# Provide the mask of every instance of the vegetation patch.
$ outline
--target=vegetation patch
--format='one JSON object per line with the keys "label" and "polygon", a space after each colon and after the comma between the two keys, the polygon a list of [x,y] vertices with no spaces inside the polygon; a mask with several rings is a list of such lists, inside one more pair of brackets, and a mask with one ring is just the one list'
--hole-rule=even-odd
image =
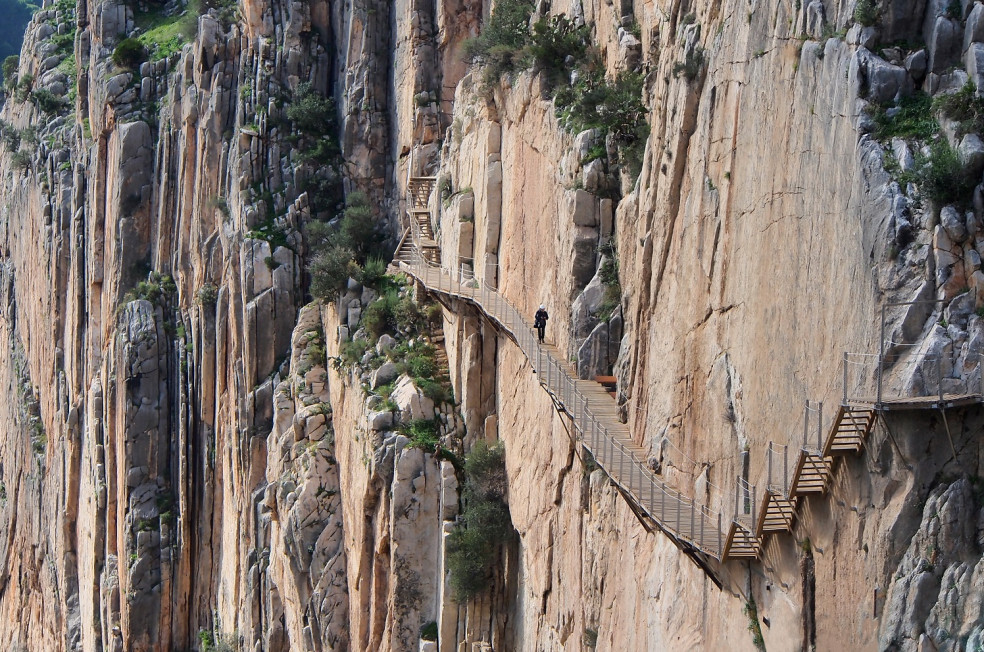
{"label": "vegetation patch", "polygon": [[455,599],[462,602],[472,598],[488,588],[491,581],[493,568],[503,545],[513,537],[513,530],[506,498],[507,487],[503,446],[501,442],[491,447],[485,441],[479,441],[467,456],[464,467],[465,478],[462,494],[463,507],[461,519],[449,535],[447,559],[451,586]]}
{"label": "vegetation patch", "polygon": [[[603,137],[612,137],[619,165],[626,165],[631,175],[637,176],[641,167],[643,146],[649,133],[646,108],[642,101],[643,74],[625,70],[613,79],[606,79],[604,65],[596,48],[591,43],[591,25],[578,26],[565,15],[544,17],[533,22],[534,3],[530,0],[499,0],[480,36],[466,43],[465,49],[468,60],[483,65],[483,81],[489,86],[497,84],[504,75],[531,69],[542,74],[547,86],[552,89],[557,114],[565,128],[575,133],[592,128],[600,129]],[[595,152],[600,157],[606,155],[606,149]]]}
{"label": "vegetation patch", "polygon": [[308,245],[312,255],[308,270],[311,275],[311,294],[320,299],[335,299],[350,277],[359,280],[370,287],[381,288],[386,273],[382,257],[385,253],[381,246],[385,238],[370,208],[368,199],[361,191],[348,194],[346,208],[340,220],[332,222],[313,221],[307,224]]}
{"label": "vegetation patch", "polygon": [[932,105],[933,109],[937,110],[944,116],[958,123],[957,132],[958,137],[971,133],[984,133],[984,98],[977,96],[973,83],[968,81],[961,89],[953,93],[942,94],[933,99]]}
{"label": "vegetation patch", "polygon": [[896,106],[876,106],[873,115],[875,126],[874,136],[880,141],[885,142],[893,138],[926,140],[937,134],[941,128],[933,113],[933,100],[927,93],[918,92],[912,95],[902,98]]}
{"label": "vegetation patch", "polygon": [[114,49],[112,56],[112,61],[118,66],[122,68],[132,69],[137,67],[147,59],[147,52],[145,46],[140,40],[133,38],[127,38],[120,41]]}
{"label": "vegetation patch", "polygon": [[137,300],[146,300],[152,303],[166,303],[177,291],[176,285],[170,276],[161,274],[155,271],[151,271],[145,280],[139,281],[134,288],[124,295],[121,305]]}

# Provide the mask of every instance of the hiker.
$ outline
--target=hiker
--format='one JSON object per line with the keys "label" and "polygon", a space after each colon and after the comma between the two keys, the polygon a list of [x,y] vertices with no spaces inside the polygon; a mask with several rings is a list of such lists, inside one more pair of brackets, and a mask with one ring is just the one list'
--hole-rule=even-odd
{"label": "hiker", "polygon": [[540,344],[544,342],[544,337],[546,321],[549,317],[544,305],[542,303],[535,315],[534,322],[534,326],[537,330]]}

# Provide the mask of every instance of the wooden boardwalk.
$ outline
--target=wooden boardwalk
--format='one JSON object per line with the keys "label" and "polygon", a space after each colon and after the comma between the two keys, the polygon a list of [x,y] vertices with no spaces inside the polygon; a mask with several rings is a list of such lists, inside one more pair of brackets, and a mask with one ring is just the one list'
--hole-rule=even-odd
{"label": "wooden boardwalk", "polygon": [[[737,482],[734,513],[723,527],[721,513],[713,511],[660,480],[648,466],[648,451],[634,441],[627,426],[620,421],[615,400],[600,383],[581,379],[563,354],[550,344],[540,344],[522,314],[494,289],[457,271],[453,273],[441,268],[441,253],[431,229],[428,201],[435,184],[434,177],[408,179],[407,225],[392,264],[416,279],[429,291],[473,303],[522,349],[543,388],[550,394],[557,409],[570,417],[576,437],[615,484],[645,526],[662,531],[717,582],[706,560],[756,559],[762,554],[765,536],[792,531],[801,497],[827,493],[839,458],[860,452],[879,412],[889,411],[943,409],[984,403],[984,389],[981,394],[942,394],[925,397],[885,398],[850,398],[847,391],[829,430],[823,432],[822,405],[817,408],[816,438],[808,440],[811,405],[807,402],[802,447],[768,445],[767,476],[759,503],[755,486],[740,478]],[[845,388],[847,384],[847,357],[845,353]]]}
{"label": "wooden boardwalk", "polygon": [[628,426],[619,421],[616,402],[598,382],[578,379],[575,370],[554,346],[538,343],[532,327],[503,296],[473,280],[460,280],[417,256],[412,260],[399,260],[401,269],[415,278],[430,291],[465,300],[475,305],[508,336],[513,339],[526,356],[544,389],[550,393],[558,409],[569,416],[579,440],[632,504],[633,509],[649,518],[679,546],[721,561],[724,542],[720,514],[684,495],[658,478],[647,465],[648,452],[632,439]]}

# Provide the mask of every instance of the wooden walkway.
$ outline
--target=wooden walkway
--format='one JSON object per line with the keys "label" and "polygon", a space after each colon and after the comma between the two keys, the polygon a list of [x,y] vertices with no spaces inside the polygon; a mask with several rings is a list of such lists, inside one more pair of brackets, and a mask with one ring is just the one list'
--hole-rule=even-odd
{"label": "wooden walkway", "polygon": [[811,408],[807,402],[802,447],[768,445],[767,474],[762,495],[758,497],[756,486],[738,478],[735,494],[735,509],[724,530],[721,513],[713,511],[660,480],[647,465],[648,451],[634,441],[627,426],[619,421],[616,402],[604,386],[594,381],[582,380],[563,354],[549,344],[540,344],[522,314],[496,291],[477,280],[442,269],[440,251],[430,227],[429,197],[435,185],[433,177],[409,178],[406,229],[392,264],[418,280],[427,290],[472,303],[518,345],[528,359],[543,388],[550,394],[558,410],[569,415],[576,437],[615,484],[640,519],[665,533],[717,582],[706,562],[708,558],[719,561],[756,559],[762,554],[765,536],[792,531],[801,497],[827,493],[839,458],[860,453],[880,411],[943,409],[984,403],[984,394],[939,394],[927,397],[869,399],[845,397],[827,433],[823,432],[822,404],[816,409],[816,437],[809,437]]}
{"label": "wooden walkway", "polygon": [[575,370],[553,346],[539,343],[532,327],[503,296],[473,280],[460,280],[417,256],[412,260],[399,260],[401,269],[415,278],[430,291],[468,301],[478,307],[508,336],[513,339],[526,356],[544,389],[549,392],[558,408],[569,416],[578,438],[599,465],[632,503],[633,509],[646,515],[679,545],[721,561],[724,542],[720,513],[712,511],[663,482],[647,467],[647,451],[633,441],[627,425],[619,422],[616,403],[603,386],[594,381],[578,379]]}

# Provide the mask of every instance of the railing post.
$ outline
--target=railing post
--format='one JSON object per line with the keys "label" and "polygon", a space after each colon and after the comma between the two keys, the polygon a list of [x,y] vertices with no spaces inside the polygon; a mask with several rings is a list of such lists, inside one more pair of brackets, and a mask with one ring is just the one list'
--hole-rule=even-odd
{"label": "railing post", "polygon": [[821,454],[823,449],[822,440],[822,423],[823,403],[822,401],[818,403],[818,418],[817,441],[817,448],[818,454]]}
{"label": "railing post", "polygon": [[[620,451],[619,458],[618,475],[619,475],[618,479],[621,484],[623,481],[623,471],[624,451]],[[615,441],[609,437],[610,441]],[[607,431],[606,434],[607,437]]]}
{"label": "railing post", "polygon": [[942,371],[942,357],[943,353],[941,349],[940,356],[939,354],[937,361],[938,383],[939,402],[942,404],[944,400],[944,393],[942,381],[943,380]]}
{"label": "railing post", "polygon": [[848,380],[848,354],[845,350],[843,358],[843,393],[842,404],[846,405],[848,401],[848,391],[847,386]]}
{"label": "railing post", "polygon": [[665,507],[666,493],[666,489],[665,484],[661,483],[660,488],[661,495],[660,516],[660,520],[665,523],[665,518],[666,512]]}
{"label": "railing post", "polygon": [[677,503],[676,514],[676,532],[678,536],[681,532],[681,519],[682,505],[680,499],[680,495],[677,491],[676,499]]}
{"label": "railing post", "polygon": [[705,517],[702,508],[700,518],[700,528],[699,547],[704,550],[704,527]]}
{"label": "railing post", "polygon": [[879,410],[881,408],[882,400],[882,392],[883,358],[879,353],[877,364],[877,382],[876,405]]}
{"label": "railing post", "polygon": [[718,512],[717,524],[718,536],[718,552],[719,558],[723,561],[724,552],[723,545],[723,536],[722,523],[721,512]]}
{"label": "railing post", "polygon": [[783,473],[783,488],[784,496],[788,498],[789,492],[788,464],[788,445],[784,445]]}
{"label": "railing post", "polygon": [[750,510],[751,515],[752,531],[754,533],[756,528],[755,525],[755,520],[757,508],[756,491],[756,486],[752,484],[751,490],[751,494],[752,498]]}
{"label": "railing post", "polygon": [[768,446],[767,453],[767,488],[771,487],[772,483],[772,442],[770,441]]}
{"label": "railing post", "polygon": [[735,505],[735,509],[734,514],[736,519],[739,514],[740,498],[741,489],[741,485],[740,476],[736,480]]}
{"label": "railing post", "polygon": [[650,514],[654,515],[655,508],[653,499],[654,485],[655,483],[650,478],[649,497],[649,502]]}
{"label": "railing post", "polygon": [[691,508],[689,537],[692,541],[694,539],[695,527],[694,529],[695,509],[695,504],[693,500],[690,501]]}
{"label": "railing post", "polygon": [[806,450],[808,443],[809,416],[809,400],[807,400],[804,412],[804,419],[803,442],[803,449]]}

